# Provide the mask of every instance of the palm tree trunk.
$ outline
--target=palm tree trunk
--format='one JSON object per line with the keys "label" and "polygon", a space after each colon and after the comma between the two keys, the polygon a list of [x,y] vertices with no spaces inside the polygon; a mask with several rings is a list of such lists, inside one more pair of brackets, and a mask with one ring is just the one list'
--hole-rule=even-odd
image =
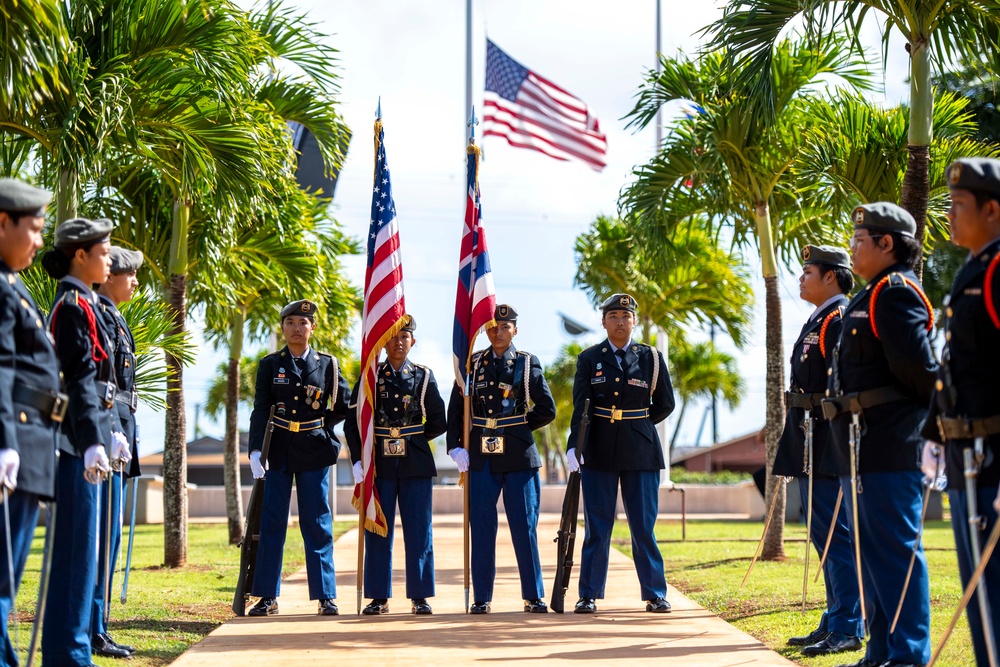
{"label": "palm tree trunk", "polygon": [[[183,367],[180,360],[169,354],[165,356],[169,374],[163,460],[164,494],[164,564],[168,567],[180,567],[186,564],[187,552],[187,523],[188,513],[186,481],[187,464],[186,455],[186,420],[183,389]],[[186,327],[187,238],[190,216],[190,203],[177,201],[174,206],[170,255],[169,304],[173,311],[174,325],[171,330],[172,335],[184,332]]]}
{"label": "palm tree trunk", "polygon": [[243,527],[244,517],[241,488],[239,450],[238,408],[240,396],[240,369],[246,312],[244,307],[235,309],[231,327],[225,410],[226,424],[224,447],[224,479],[230,544],[239,544],[243,538]]}
{"label": "palm tree trunk", "polygon": [[769,508],[774,504],[773,516],[764,539],[761,558],[765,560],[784,559],[783,537],[785,506],[785,487],[771,473],[784,420],[784,359],[782,339],[782,314],[778,283],[777,264],[771,230],[768,203],[763,201],[756,204],[756,220],[766,295],[766,415],[764,434],[765,438],[767,474],[765,504]]}
{"label": "palm tree trunk", "polygon": [[55,194],[56,204],[56,225],[61,224],[63,221],[77,217],[78,209],[78,198],[77,194],[78,180],[78,176],[76,172],[70,169],[62,169],[59,173],[56,187],[57,189]]}
{"label": "palm tree trunk", "polygon": [[[929,193],[929,147],[933,137],[933,92],[931,79],[929,45],[925,38],[910,42],[911,62],[910,122],[908,134],[908,161],[901,192],[901,206],[912,214],[916,222],[916,239],[922,244],[924,240]],[[922,273],[922,255],[915,269],[919,277]]]}

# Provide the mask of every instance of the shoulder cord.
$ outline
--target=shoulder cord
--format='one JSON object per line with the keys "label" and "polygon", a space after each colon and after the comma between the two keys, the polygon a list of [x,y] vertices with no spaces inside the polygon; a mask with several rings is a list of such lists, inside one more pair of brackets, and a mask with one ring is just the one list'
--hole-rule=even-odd
{"label": "shoulder cord", "polygon": [[993,300],[993,291],[992,287],[993,277],[1000,262],[1000,251],[992,259],[987,269],[984,281],[983,292],[986,309],[996,329],[1000,329],[1000,316],[997,312]]}
{"label": "shoulder cord", "polygon": [[898,277],[907,285],[914,289],[920,297],[924,304],[927,310],[929,320],[926,329],[929,333],[933,328],[934,322],[933,308],[928,299],[920,287],[913,281],[898,273],[894,273],[886,276],[874,287],[870,298],[869,317],[873,333],[877,339],[880,339],[877,328],[876,306],[877,298],[882,289],[888,284],[891,284],[892,277]]}
{"label": "shoulder cord", "polygon": [[[76,297],[76,302],[81,308],[85,315],[88,325],[88,335],[92,343],[91,358],[94,363],[100,363],[108,359],[108,354],[101,344],[99,334],[97,330],[95,315],[89,302],[85,299],[80,299],[76,292],[72,292]],[[67,293],[56,305],[53,309],[50,319],[50,330],[55,336],[56,318],[60,306],[64,303],[71,293]]]}
{"label": "shoulder cord", "polygon": [[821,355],[825,360],[826,357],[826,337],[828,328],[835,318],[842,317],[843,307],[839,306],[829,313],[824,319],[821,328],[819,338],[819,344]]}

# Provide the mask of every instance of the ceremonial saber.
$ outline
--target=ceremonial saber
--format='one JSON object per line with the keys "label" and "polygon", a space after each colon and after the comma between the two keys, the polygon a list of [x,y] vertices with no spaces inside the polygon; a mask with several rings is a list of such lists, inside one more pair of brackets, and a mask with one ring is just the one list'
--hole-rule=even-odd
{"label": "ceremonial saber", "polygon": [[849,426],[849,446],[850,460],[852,508],[854,547],[860,606],[864,631],[868,637],[868,630],[860,550],[860,530],[858,520],[858,498],[859,492],[858,475],[858,458],[859,434],[860,426],[858,412],[852,412],[852,422]]}
{"label": "ceremonial saber", "polygon": [[775,508],[779,492],[777,488],[777,484],[786,482],[785,477],[779,477],[775,484],[773,491],[771,505],[767,516],[762,534],[756,550],[749,567],[741,583],[740,588],[741,592],[745,585],[760,555]]}
{"label": "ceremonial saber", "polygon": [[[973,571],[960,602],[933,655],[926,667],[931,667],[935,664],[961,616],[965,610],[984,573],[989,560],[1000,538],[1000,521],[997,521],[994,525],[982,553],[979,563]],[[989,619],[984,618],[984,632]]]}
{"label": "ceremonial saber", "polygon": [[128,544],[120,600],[121,604],[125,604],[127,600],[127,590],[132,558],[136,520],[138,482],[138,478],[132,478],[132,487],[130,503],[130,528]]}
{"label": "ceremonial saber", "polygon": [[[971,449],[963,448],[963,457],[968,509],[968,523],[970,543],[974,564],[977,568],[982,560],[979,534],[982,518],[979,514],[977,504],[976,482],[974,478],[978,475],[983,457],[983,438],[978,436],[975,440],[975,459]],[[985,580],[981,576],[977,583],[977,597],[982,623],[982,630],[990,667],[996,667],[997,663],[995,640],[990,622],[992,618],[990,611]]]}
{"label": "ceremonial saber", "polygon": [[[890,634],[894,633],[903,605],[911,578],[916,556],[920,545],[925,524],[926,515],[929,503],[930,493],[933,487],[934,482],[928,483],[925,478],[921,515],[916,540],[912,549],[908,567],[901,593],[890,629]],[[935,452],[935,481],[940,473],[940,465],[937,459],[937,452]]]}
{"label": "ceremonial saber", "polygon": [[37,652],[38,642],[45,613],[46,602],[50,579],[57,505],[54,499],[46,502],[46,533],[40,577],[38,599],[36,605],[36,611],[31,634],[26,662],[26,667],[33,667],[34,659]]}
{"label": "ceremonial saber", "polygon": [[112,525],[114,469],[115,465],[121,466],[118,459],[112,466],[112,470],[105,481],[107,488],[106,511],[105,509],[106,523],[105,545],[104,553],[105,557],[103,565],[104,574],[103,589],[103,605],[102,614],[103,622],[106,628],[110,617],[110,608],[111,586],[110,580],[111,570],[111,553],[113,541]]}
{"label": "ceremonial saber", "polygon": [[843,497],[843,487],[838,488],[838,494],[833,512],[830,526],[817,572],[814,579],[815,584],[818,580],[823,570],[835,530],[837,520],[842,503]]}
{"label": "ceremonial saber", "polygon": [[19,626],[17,620],[14,562],[12,537],[11,534],[11,523],[9,505],[9,497],[10,489],[5,479],[2,485],[2,498],[4,521],[4,527],[7,546],[7,562],[9,581],[11,596],[11,616],[15,637],[14,646],[19,645]]}
{"label": "ceremonial saber", "polygon": [[807,411],[804,418],[806,450],[805,471],[808,476],[807,521],[807,534],[805,548],[801,612],[805,613],[806,607],[810,552],[811,548],[811,532],[813,508],[813,442],[813,421],[811,413]]}

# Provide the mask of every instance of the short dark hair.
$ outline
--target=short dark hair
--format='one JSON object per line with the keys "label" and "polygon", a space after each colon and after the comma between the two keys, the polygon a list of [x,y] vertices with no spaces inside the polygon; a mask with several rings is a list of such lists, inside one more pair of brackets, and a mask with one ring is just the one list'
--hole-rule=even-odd
{"label": "short dark hair", "polygon": [[982,190],[970,190],[969,191],[975,198],[978,210],[980,209],[991,200],[996,201],[1000,205],[1000,197],[995,193]]}
{"label": "short dark hair", "polygon": [[912,269],[916,264],[922,253],[922,245],[913,237],[893,231],[894,232],[885,232],[884,235],[890,236],[893,240],[893,256],[897,263],[901,263]]}
{"label": "short dark hair", "polygon": [[828,272],[834,272],[838,286],[842,294],[848,294],[853,290],[854,284],[853,274],[851,270],[843,267],[836,266],[825,264],[819,264],[820,277],[824,277]]}

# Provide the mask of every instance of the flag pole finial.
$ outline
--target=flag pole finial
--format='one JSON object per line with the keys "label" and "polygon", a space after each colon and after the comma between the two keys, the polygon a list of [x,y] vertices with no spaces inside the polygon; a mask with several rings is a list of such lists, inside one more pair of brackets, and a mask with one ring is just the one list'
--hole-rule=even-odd
{"label": "flag pole finial", "polygon": [[381,107],[381,100],[380,95],[378,99],[377,108],[375,113],[376,115],[376,120],[381,120],[382,116]]}
{"label": "flag pole finial", "polygon": [[467,125],[470,129],[470,142],[473,142],[475,139],[475,126],[479,124],[479,119],[476,117],[474,105],[473,105],[469,119]]}

